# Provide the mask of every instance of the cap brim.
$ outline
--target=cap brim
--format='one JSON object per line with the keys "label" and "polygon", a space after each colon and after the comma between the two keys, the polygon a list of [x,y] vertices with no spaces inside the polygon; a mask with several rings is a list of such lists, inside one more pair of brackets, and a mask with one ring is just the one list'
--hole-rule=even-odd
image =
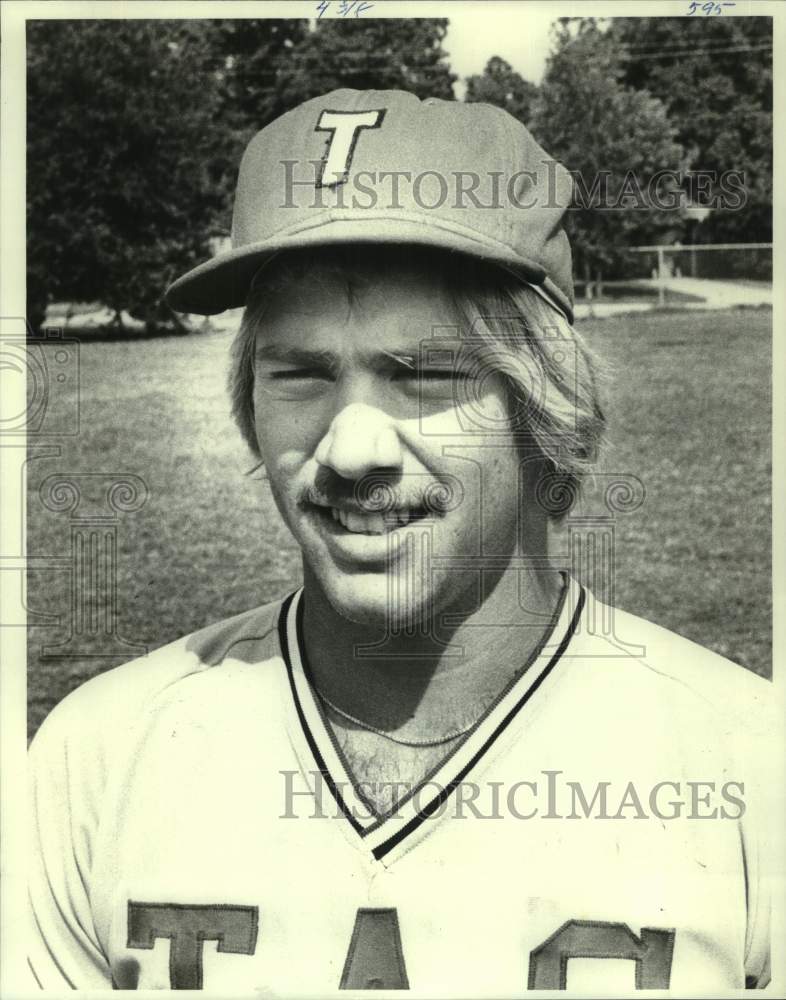
{"label": "cap brim", "polygon": [[180,312],[212,315],[245,305],[252,279],[262,265],[279,252],[289,249],[348,244],[394,244],[430,247],[469,255],[501,266],[517,274],[542,293],[549,303],[572,320],[572,305],[558,288],[547,278],[543,266],[521,257],[504,244],[477,237],[470,231],[457,231],[451,227],[437,227],[407,220],[392,220],[388,218],[375,224],[370,220],[334,219],[311,228],[285,234],[270,240],[237,248],[218,255],[192,269],[173,283],[166,292],[166,300],[172,308]]}

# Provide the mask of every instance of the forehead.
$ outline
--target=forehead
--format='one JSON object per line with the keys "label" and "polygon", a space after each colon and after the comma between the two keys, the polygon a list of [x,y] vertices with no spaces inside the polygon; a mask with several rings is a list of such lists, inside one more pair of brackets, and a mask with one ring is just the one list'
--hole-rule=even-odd
{"label": "forehead", "polygon": [[400,259],[387,267],[365,268],[360,271],[317,262],[313,267],[286,272],[261,288],[262,314],[257,333],[257,343],[282,343],[334,349],[383,346],[415,346],[448,329],[456,330],[459,320],[454,301],[442,276],[423,272]]}

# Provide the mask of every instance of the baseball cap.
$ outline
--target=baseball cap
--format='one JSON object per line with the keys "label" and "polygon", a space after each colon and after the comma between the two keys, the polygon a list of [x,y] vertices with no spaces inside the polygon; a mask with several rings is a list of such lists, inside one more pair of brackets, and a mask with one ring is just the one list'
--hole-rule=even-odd
{"label": "baseball cap", "polygon": [[572,321],[573,293],[570,245],[560,222],[573,194],[570,173],[542,149],[522,123],[502,109],[484,104],[418,98],[409,92],[340,89],[302,103],[259,131],[249,143],[241,162],[234,206],[231,248],[185,273],[167,289],[167,301],[176,310],[208,315],[245,304],[252,279],[261,266],[282,250],[353,243],[418,245],[460,253],[498,265],[516,273]]}

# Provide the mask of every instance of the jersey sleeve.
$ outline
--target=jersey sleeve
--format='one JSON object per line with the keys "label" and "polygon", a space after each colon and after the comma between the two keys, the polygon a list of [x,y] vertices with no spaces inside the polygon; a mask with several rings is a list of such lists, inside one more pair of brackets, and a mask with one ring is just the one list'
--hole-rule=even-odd
{"label": "jersey sleeve", "polygon": [[777,878],[772,816],[778,815],[773,790],[780,785],[776,780],[776,755],[773,751],[773,735],[779,731],[775,715],[771,684],[751,676],[749,689],[743,702],[745,709],[737,728],[737,764],[746,781],[745,794],[746,810],[740,824],[742,848],[745,860],[747,923],[745,955],[745,983],[747,988],[764,989],[771,981],[771,902]]}
{"label": "jersey sleeve", "polygon": [[84,731],[90,727],[74,728],[79,723],[66,699],[48,718],[34,740],[29,754],[29,819],[28,882],[30,907],[29,962],[34,982],[42,990],[89,989],[112,989],[112,980],[109,965],[98,941],[92,918],[89,894],[92,837],[97,817],[97,782],[100,778],[101,756]]}
{"label": "jersey sleeve", "polygon": [[179,683],[194,674],[221,663],[228,649],[247,638],[262,643],[274,635],[280,601],[216,623],[142,657],[93,677],[54,708],[33,740],[29,755],[29,835],[30,965],[35,982],[43,989],[113,989],[112,970],[94,922],[91,894],[91,872],[96,859],[107,789],[130,764],[134,729],[150,717],[163,698],[175,695]]}
{"label": "jersey sleeve", "polygon": [[762,845],[743,833],[743,846],[746,856],[748,930],[746,940],[745,971],[745,983],[747,988],[762,989],[768,986],[771,978],[770,943],[771,871],[768,870],[766,844]]}

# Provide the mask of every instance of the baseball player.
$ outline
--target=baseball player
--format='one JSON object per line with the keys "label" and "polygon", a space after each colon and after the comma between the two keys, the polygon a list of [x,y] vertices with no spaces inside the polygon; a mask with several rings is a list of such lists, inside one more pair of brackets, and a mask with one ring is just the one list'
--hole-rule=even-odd
{"label": "baseball player", "polygon": [[167,292],[174,309],[205,314],[246,306],[229,365],[233,413],[252,452],[263,463],[279,512],[302,549],[304,585],[275,603],[223,621],[88,682],[64,700],[41,727],[31,750],[31,969],[42,989],[196,989],[293,997],[375,989],[441,997],[522,996],[540,988],[604,994],[643,988],[705,994],[768,983],[768,867],[761,748],[768,683],[660,627],[601,604],[549,546],[549,530],[578,500],[581,481],[594,465],[603,433],[598,364],[572,326],[571,256],[561,221],[571,197],[570,175],[504,110],[392,92],[340,90],[305,103],[264,128],[251,142],[240,165],[231,248],[181,277]]}

